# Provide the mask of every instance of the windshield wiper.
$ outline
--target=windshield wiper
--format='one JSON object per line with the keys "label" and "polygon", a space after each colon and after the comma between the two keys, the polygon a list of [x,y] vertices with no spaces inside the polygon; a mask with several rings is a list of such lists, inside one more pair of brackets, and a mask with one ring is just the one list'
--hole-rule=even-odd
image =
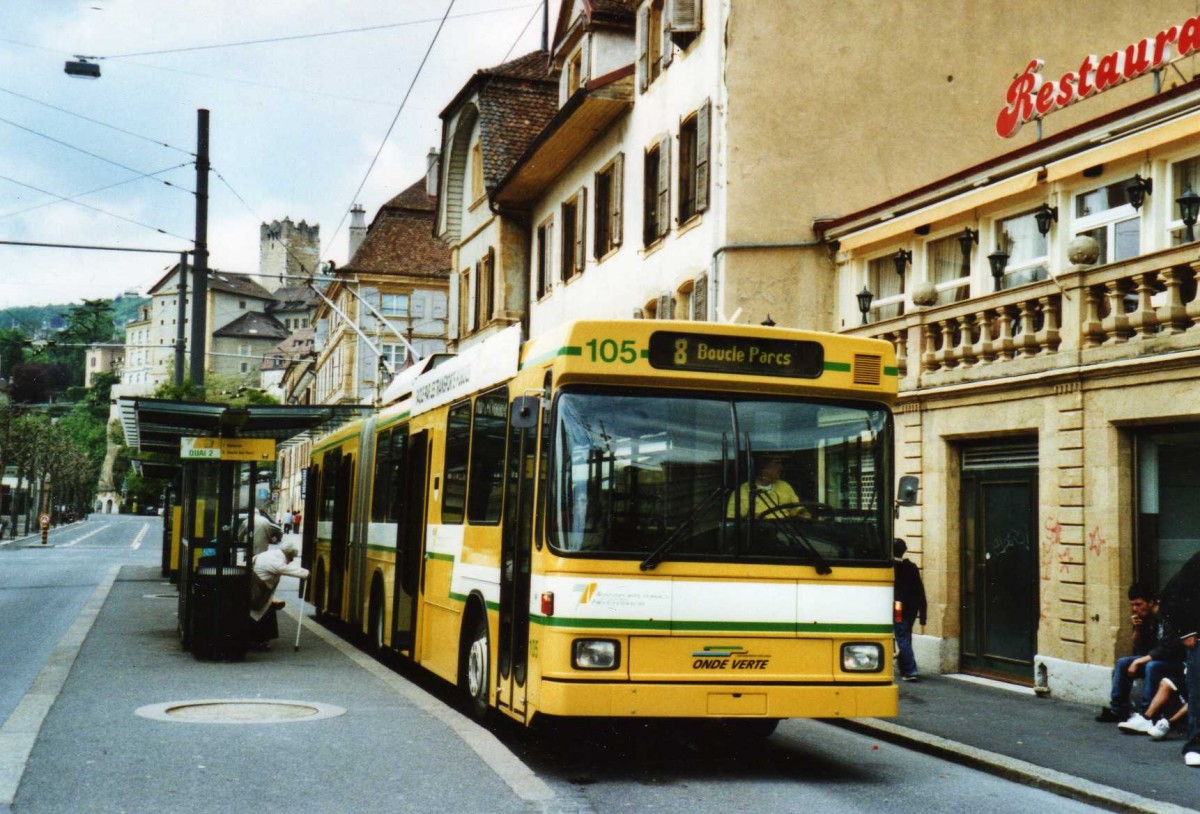
{"label": "windshield wiper", "polygon": [[639,566],[642,571],[650,570],[657,566],[674,546],[684,538],[684,532],[690,529],[706,508],[725,493],[724,485],[720,485],[701,502],[691,513]]}
{"label": "windshield wiper", "polygon": [[793,518],[782,516],[778,521],[773,521],[780,524],[781,531],[789,538],[789,542],[795,543],[799,542],[805,550],[811,554],[818,575],[827,575],[833,572],[828,562],[803,532]]}

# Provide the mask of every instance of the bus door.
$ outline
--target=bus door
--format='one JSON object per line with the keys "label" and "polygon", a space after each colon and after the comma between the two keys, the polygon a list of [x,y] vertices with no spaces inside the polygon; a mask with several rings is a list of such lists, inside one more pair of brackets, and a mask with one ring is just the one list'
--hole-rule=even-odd
{"label": "bus door", "polygon": [[513,401],[510,409],[505,481],[504,516],[501,554],[498,647],[498,705],[517,715],[523,715],[526,707],[526,683],[528,660],[533,495],[536,469],[536,438],[539,398],[522,395]]}
{"label": "bus door", "polygon": [[354,463],[353,454],[342,455],[334,475],[336,479],[334,486],[334,504],[332,513],[330,566],[327,611],[339,618],[344,618],[343,601],[350,519],[350,503],[354,471]]}
{"label": "bus door", "polygon": [[[371,496],[367,488],[360,488],[353,497],[354,506],[350,514],[351,518],[348,530],[349,548],[347,567],[349,575],[349,606],[346,621],[361,624],[364,614],[364,593],[367,589],[367,555],[369,547],[369,526],[371,518]],[[364,485],[370,482],[374,468],[375,442],[375,418],[370,416],[363,424],[360,441],[357,482]]]}
{"label": "bus door", "polygon": [[[398,504],[395,514],[398,518],[396,560],[394,580],[392,648],[399,651],[407,650],[411,656],[415,656],[414,647],[426,524],[426,494],[429,469],[429,431],[420,431],[408,437],[404,464],[400,469],[401,483],[395,485]],[[406,431],[406,428],[398,428],[396,432]]]}
{"label": "bus door", "polygon": [[[300,529],[293,529],[301,534],[301,565],[312,573],[316,557],[316,534],[320,493],[319,488],[320,467],[316,464],[312,464],[301,472],[301,520]],[[311,603],[317,603],[313,592],[313,581],[310,579],[305,586],[307,600]]]}

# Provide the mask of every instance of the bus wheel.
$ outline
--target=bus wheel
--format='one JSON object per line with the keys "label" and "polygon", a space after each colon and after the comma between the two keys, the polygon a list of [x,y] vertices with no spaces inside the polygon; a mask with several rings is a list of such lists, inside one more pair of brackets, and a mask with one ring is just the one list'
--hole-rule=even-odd
{"label": "bus wheel", "polygon": [[489,676],[490,672],[489,657],[489,639],[486,613],[480,612],[470,630],[466,655],[461,669],[460,686],[465,695],[471,715],[477,720],[482,721],[486,717],[489,706]]}

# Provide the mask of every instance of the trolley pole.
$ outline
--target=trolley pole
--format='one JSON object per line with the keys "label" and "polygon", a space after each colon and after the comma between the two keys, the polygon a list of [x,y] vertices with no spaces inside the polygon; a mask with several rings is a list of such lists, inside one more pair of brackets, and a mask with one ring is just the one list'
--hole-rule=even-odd
{"label": "trolley pole", "polygon": [[179,281],[177,287],[177,325],[175,343],[174,372],[174,383],[176,387],[181,387],[185,377],[185,357],[187,309],[186,304],[188,288],[188,258],[186,252],[181,252],[179,263]]}
{"label": "trolley pole", "polygon": [[203,388],[206,363],[207,333],[207,310],[206,306],[208,282],[207,224],[209,157],[209,110],[199,108],[197,125],[196,198],[195,223],[194,278],[192,308],[190,377],[194,387]]}

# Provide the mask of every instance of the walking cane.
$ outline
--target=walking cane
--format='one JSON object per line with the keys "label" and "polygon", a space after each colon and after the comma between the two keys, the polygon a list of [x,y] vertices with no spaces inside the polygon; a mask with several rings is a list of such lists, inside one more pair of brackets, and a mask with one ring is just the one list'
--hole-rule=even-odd
{"label": "walking cane", "polygon": [[295,645],[294,646],[294,652],[298,652],[299,648],[300,637],[304,614],[304,588],[305,580],[301,579],[299,582],[298,601],[298,621]]}

